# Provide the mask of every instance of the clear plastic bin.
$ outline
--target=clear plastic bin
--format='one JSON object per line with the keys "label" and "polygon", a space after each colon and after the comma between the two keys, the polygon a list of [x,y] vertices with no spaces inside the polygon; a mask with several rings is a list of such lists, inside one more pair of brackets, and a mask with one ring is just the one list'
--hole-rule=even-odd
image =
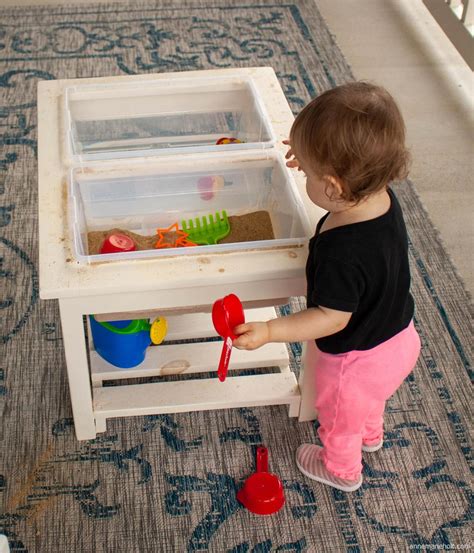
{"label": "clear plastic bin", "polygon": [[[70,171],[70,192],[69,197],[72,229],[76,259],[82,262],[98,262],[175,255],[186,255],[299,245],[305,243],[310,231],[304,208],[292,177],[285,165],[283,157],[273,150],[260,152],[219,156],[210,154],[170,158],[161,158],[162,163],[142,162],[130,162],[112,170],[101,167],[75,168]],[[181,228],[181,221],[205,216],[225,209],[229,216],[241,215],[262,210],[269,212],[275,239],[201,246],[146,250],[123,253],[89,255],[87,232],[118,228],[144,235],[154,235],[157,228],[165,228],[177,222]],[[217,177],[221,185],[211,192],[202,190],[199,183],[209,177]]]}
{"label": "clear plastic bin", "polygon": [[[268,148],[274,145],[275,137],[257,90],[251,79],[238,77],[206,78],[197,76],[192,80],[182,78],[103,85],[84,85],[76,87],[68,87],[65,91],[65,119],[68,156],[73,164],[99,160],[194,152],[239,150],[253,148]],[[223,145],[215,144],[222,137],[239,139],[242,143]]]}

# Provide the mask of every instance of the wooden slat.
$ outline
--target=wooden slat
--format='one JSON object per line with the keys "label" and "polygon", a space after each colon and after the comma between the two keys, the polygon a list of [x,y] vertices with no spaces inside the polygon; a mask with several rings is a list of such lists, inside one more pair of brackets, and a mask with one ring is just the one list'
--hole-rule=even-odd
{"label": "wooden slat", "polygon": [[99,423],[108,418],[169,413],[175,413],[204,410],[286,404],[290,405],[292,413],[296,412],[300,399],[299,390],[294,373],[270,374],[252,376],[231,377],[220,383],[217,379],[196,380],[177,382],[169,382],[98,388],[94,392],[94,415]]}
{"label": "wooden slat", "polygon": [[213,326],[211,315],[210,313],[195,313],[195,314],[167,316],[166,317],[168,324],[168,333],[166,337],[166,341],[187,339],[202,338],[217,336],[217,334]]}
{"label": "wooden slat", "polygon": [[[218,336],[213,326],[211,313],[187,313],[189,314],[171,315],[166,315],[168,326],[168,333],[166,337],[165,342],[169,341],[213,337]],[[263,307],[261,308],[255,308],[246,310],[245,315],[247,321],[263,321],[276,318],[277,315],[274,307]],[[87,317],[89,333],[90,335],[90,330],[89,317]],[[101,320],[105,318],[105,316],[101,316]],[[94,349],[92,343],[90,349]],[[155,316],[159,316],[156,311]],[[98,321],[100,317],[96,317]],[[148,317],[152,319],[156,317]],[[126,319],[125,314],[122,314]]]}
{"label": "wooden slat", "polygon": [[[118,312],[102,314],[95,314],[96,320],[103,322],[110,321],[134,319],[153,319],[161,315],[170,318],[174,315],[183,315],[197,313],[205,313],[210,314],[212,310],[212,305],[200,305],[186,308],[154,309],[144,310],[129,312]],[[247,318],[248,310],[252,310],[260,308],[271,307],[277,305],[283,305],[289,303],[290,298],[276,298],[265,300],[259,300],[243,302],[245,313]]]}
{"label": "wooden slat", "polygon": [[[168,333],[165,341],[188,339],[212,337],[217,335],[212,322],[212,318],[210,313],[196,313],[184,315],[172,315],[167,317],[168,327]],[[264,308],[252,309],[247,310],[245,314],[247,321],[262,321],[278,317],[273,306]]]}
{"label": "wooden slat", "polygon": [[[164,345],[148,348],[145,359],[140,365],[131,369],[119,369],[106,361],[94,351],[90,351],[91,369],[91,375],[93,383],[99,383],[105,380],[123,379],[193,373],[212,371],[217,369],[222,347],[222,342],[200,342],[184,344]],[[254,351],[248,351],[233,349],[230,361],[229,370],[248,368],[270,367],[275,366],[285,368],[290,364],[286,345],[270,343]]]}

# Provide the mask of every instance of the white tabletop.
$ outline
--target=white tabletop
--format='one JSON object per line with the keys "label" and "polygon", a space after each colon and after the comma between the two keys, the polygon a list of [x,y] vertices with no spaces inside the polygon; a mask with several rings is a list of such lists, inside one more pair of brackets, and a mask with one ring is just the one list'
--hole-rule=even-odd
{"label": "white tabletop", "polygon": [[[276,249],[244,250],[234,253],[214,253],[207,255],[184,255],[143,260],[117,261],[103,263],[81,264],[75,260],[68,221],[67,177],[69,169],[63,160],[62,99],[66,87],[81,84],[115,84],[120,82],[160,80],[172,77],[190,79],[190,72],[70,80],[42,81],[38,87],[39,208],[40,296],[44,299],[100,296],[119,293],[164,290],[219,285],[223,283],[263,282],[274,279],[303,277],[307,251],[305,247],[288,247]],[[293,120],[293,116],[273,69],[266,67],[216,70],[199,72],[200,76],[232,75],[252,78],[262,98],[278,141],[276,147],[282,154],[286,153],[286,148],[281,141],[287,137]],[[295,171],[295,180],[309,218],[313,227],[324,212],[313,204],[306,195],[304,177]]]}

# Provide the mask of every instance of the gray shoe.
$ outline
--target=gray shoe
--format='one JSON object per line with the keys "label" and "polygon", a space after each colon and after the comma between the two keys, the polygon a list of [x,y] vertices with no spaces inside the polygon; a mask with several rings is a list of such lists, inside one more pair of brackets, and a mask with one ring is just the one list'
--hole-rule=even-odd
{"label": "gray shoe", "polygon": [[372,445],[368,445],[362,444],[362,451],[365,452],[375,452],[382,448],[383,444],[383,439],[381,439],[379,443]]}
{"label": "gray shoe", "polygon": [[351,492],[357,490],[362,484],[362,475],[356,480],[348,480],[338,477],[327,470],[321,457],[322,447],[312,444],[303,444],[297,449],[296,456],[296,463],[299,470],[306,476],[311,479],[345,492]]}

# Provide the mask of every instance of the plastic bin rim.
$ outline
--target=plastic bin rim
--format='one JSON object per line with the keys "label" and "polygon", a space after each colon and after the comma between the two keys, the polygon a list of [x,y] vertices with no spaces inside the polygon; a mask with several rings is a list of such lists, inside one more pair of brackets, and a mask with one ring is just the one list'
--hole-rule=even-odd
{"label": "plastic bin rim", "polygon": [[129,325],[124,328],[118,328],[114,326],[108,322],[102,321],[97,321],[94,315],[90,316],[99,324],[108,330],[114,333],[123,335],[134,334],[141,331],[149,331],[151,326],[147,320],[143,319],[131,320]]}

